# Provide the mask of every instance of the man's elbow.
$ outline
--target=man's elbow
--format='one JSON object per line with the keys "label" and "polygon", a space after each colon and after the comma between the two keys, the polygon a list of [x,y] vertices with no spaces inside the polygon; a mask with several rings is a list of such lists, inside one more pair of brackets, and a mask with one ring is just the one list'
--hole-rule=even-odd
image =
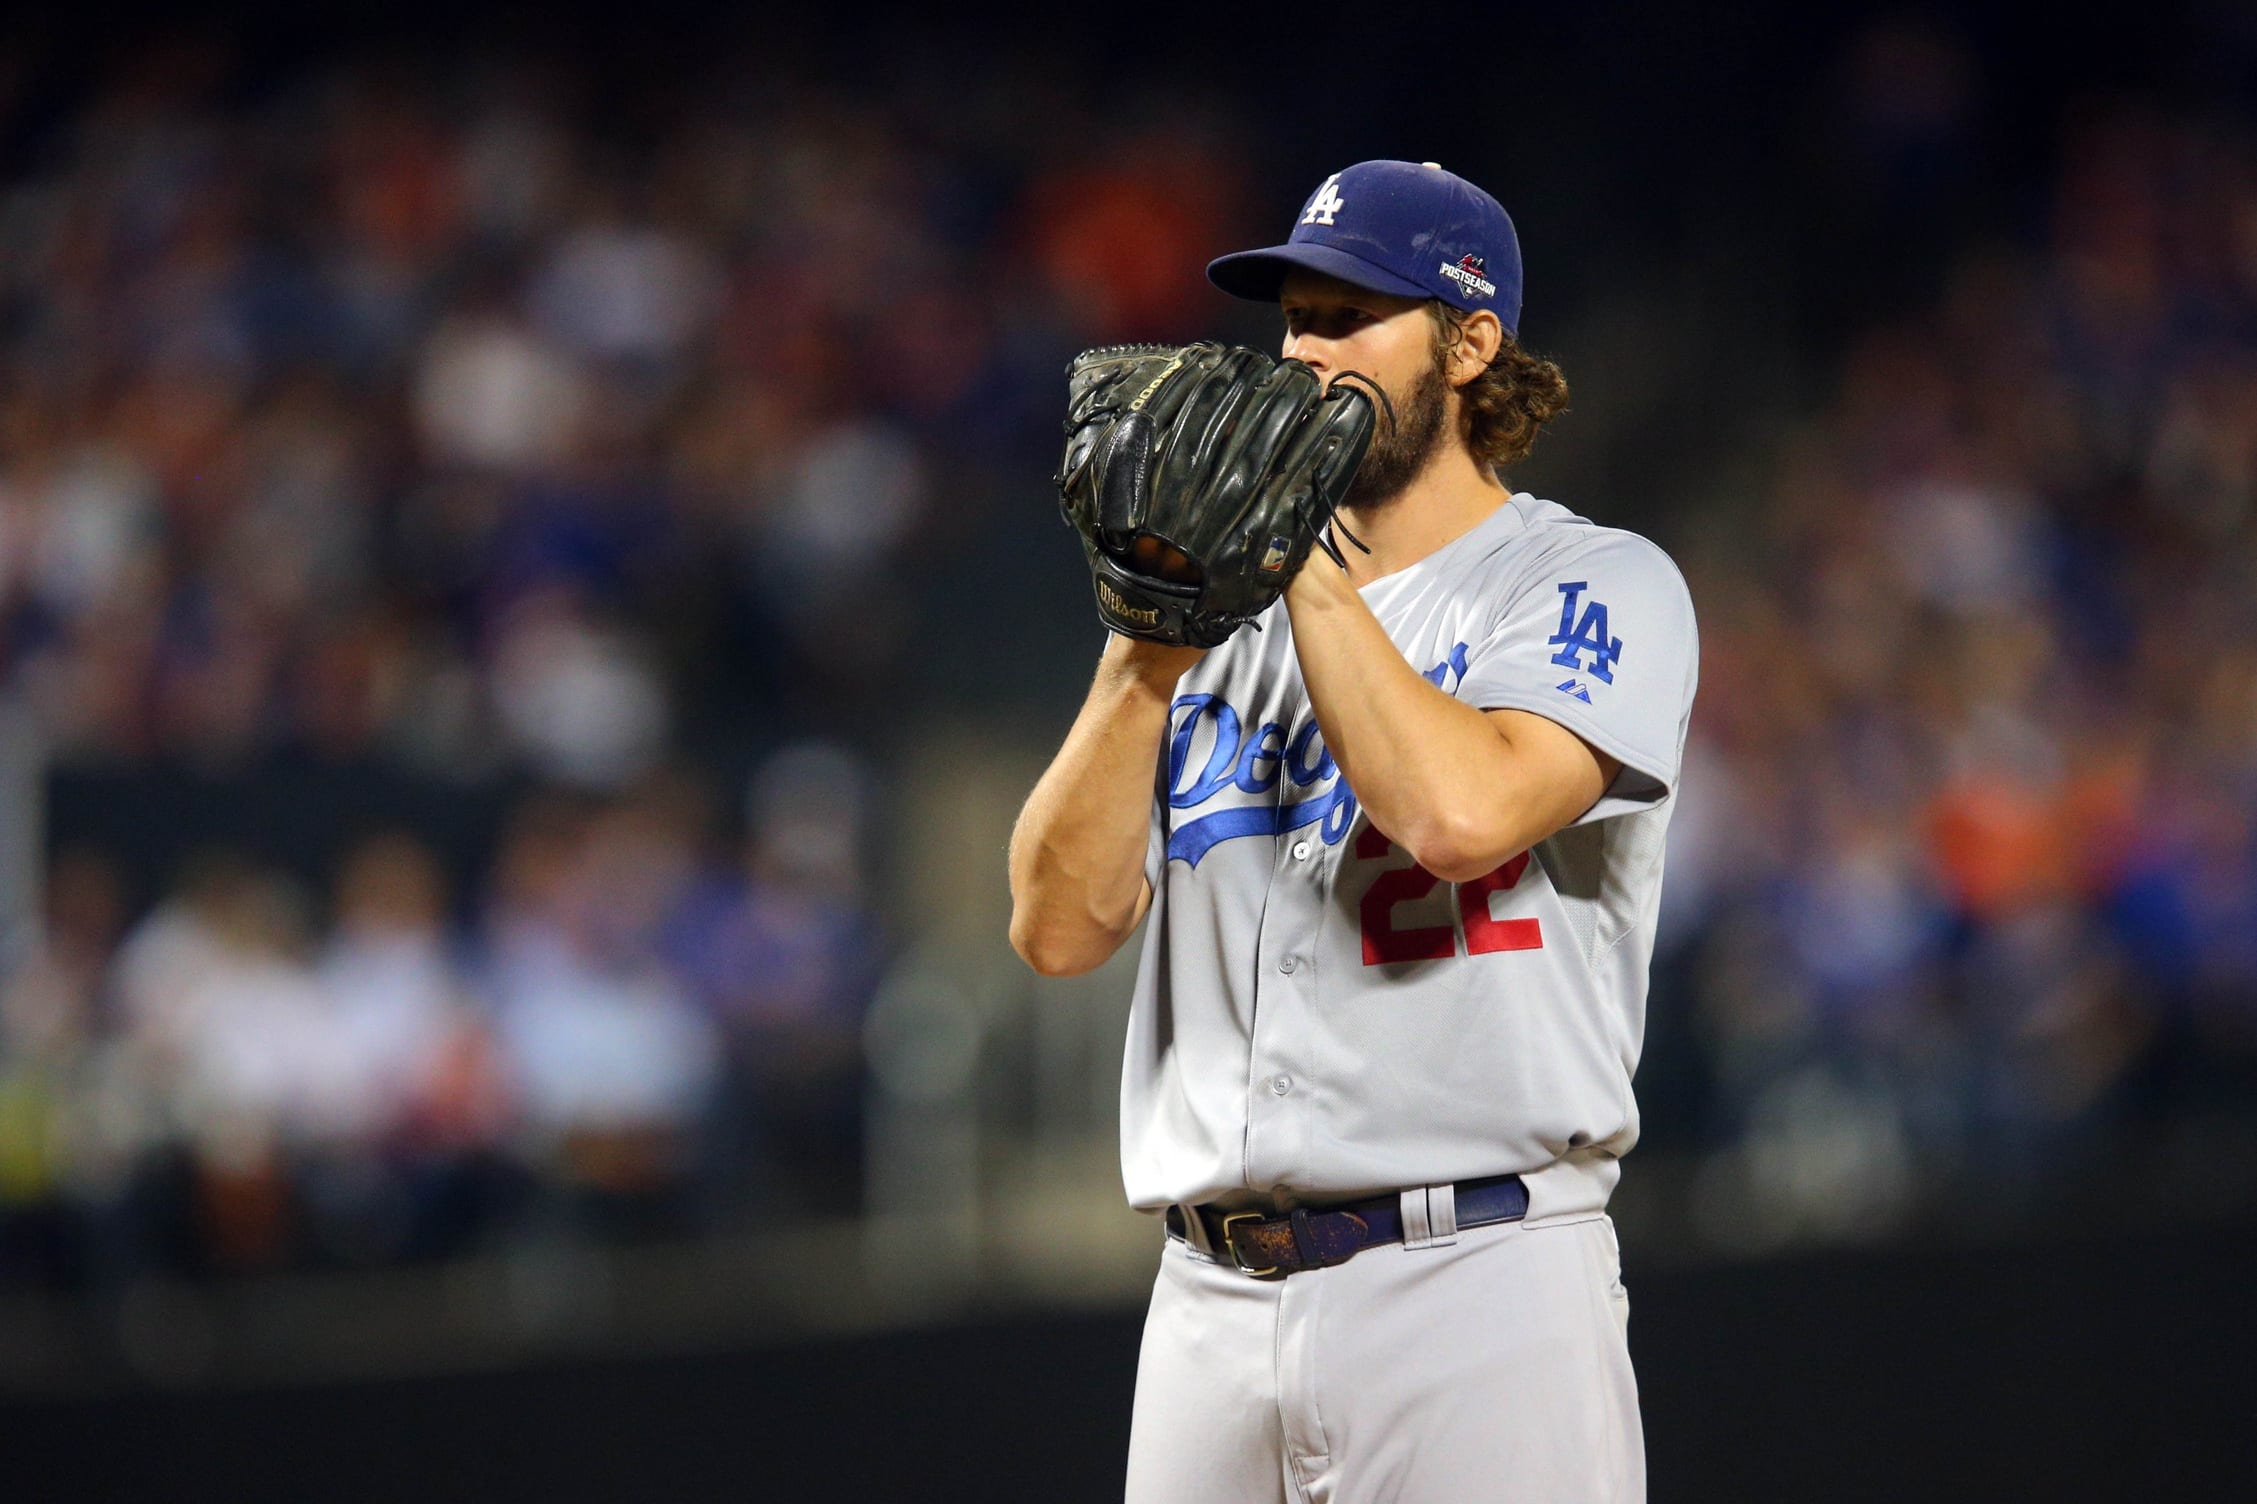
{"label": "man's elbow", "polygon": [[1423,870],[1444,881],[1463,884],[1486,875],[1528,846],[1529,842],[1517,840],[1516,834],[1459,814],[1442,814],[1429,819],[1401,842]]}
{"label": "man's elbow", "polygon": [[1083,974],[1102,964],[1118,947],[1118,940],[1105,937],[1079,936],[1063,933],[1056,927],[1039,924],[1023,913],[1015,911],[1010,928],[1010,941],[1015,952],[1037,974],[1047,977],[1065,977]]}
{"label": "man's elbow", "polygon": [[1453,884],[1469,882],[1485,875],[1501,865],[1502,859],[1492,860],[1488,855],[1462,855],[1452,848],[1441,848],[1419,858],[1419,865],[1437,878]]}

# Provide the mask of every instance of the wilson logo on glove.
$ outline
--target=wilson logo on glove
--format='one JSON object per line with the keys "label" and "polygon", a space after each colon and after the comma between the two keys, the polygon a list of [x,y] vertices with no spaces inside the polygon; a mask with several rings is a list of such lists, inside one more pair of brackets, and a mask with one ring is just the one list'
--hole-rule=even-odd
{"label": "wilson logo on glove", "polygon": [[1118,616],[1150,626],[1158,624],[1159,612],[1155,609],[1140,609],[1120,595],[1107,581],[1100,579],[1096,583],[1100,600],[1106,610]]}

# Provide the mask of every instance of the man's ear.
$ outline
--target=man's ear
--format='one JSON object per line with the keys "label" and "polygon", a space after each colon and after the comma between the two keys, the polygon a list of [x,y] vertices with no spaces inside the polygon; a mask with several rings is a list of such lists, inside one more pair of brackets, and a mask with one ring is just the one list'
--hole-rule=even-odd
{"label": "man's ear", "polygon": [[1501,351],[1505,337],[1501,322],[1493,312],[1485,309],[1471,313],[1463,319],[1458,337],[1450,351],[1447,378],[1452,388],[1462,388],[1484,371]]}

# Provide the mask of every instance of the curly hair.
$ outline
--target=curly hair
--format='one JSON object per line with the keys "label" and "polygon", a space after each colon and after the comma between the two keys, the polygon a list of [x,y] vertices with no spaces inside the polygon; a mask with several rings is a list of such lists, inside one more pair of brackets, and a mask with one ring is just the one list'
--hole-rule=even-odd
{"label": "curly hair", "polygon": [[[1477,461],[1497,470],[1516,463],[1530,454],[1542,427],[1568,408],[1569,392],[1565,376],[1556,364],[1524,349],[1509,333],[1489,366],[1460,390],[1462,435]],[[1434,325],[1436,360],[1442,366],[1463,338],[1468,315],[1438,299],[1426,304]]]}

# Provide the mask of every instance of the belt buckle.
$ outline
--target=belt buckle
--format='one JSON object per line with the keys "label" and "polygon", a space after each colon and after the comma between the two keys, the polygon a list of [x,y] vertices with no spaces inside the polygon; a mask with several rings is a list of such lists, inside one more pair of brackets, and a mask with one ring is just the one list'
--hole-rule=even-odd
{"label": "belt buckle", "polygon": [[1221,1234],[1222,1243],[1233,1265],[1241,1272],[1253,1278],[1281,1277],[1279,1266],[1274,1265],[1263,1268],[1250,1268],[1243,1259],[1230,1235],[1230,1229],[1237,1222],[1251,1220],[1263,1220],[1264,1214],[1258,1211],[1244,1211],[1225,1215],[1222,1219]]}

